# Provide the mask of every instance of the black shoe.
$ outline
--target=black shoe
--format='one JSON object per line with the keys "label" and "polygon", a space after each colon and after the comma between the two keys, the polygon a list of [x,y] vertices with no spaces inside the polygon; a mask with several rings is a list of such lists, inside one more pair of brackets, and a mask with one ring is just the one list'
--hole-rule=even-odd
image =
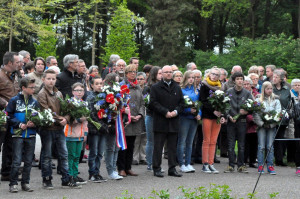
{"label": "black shoe", "polygon": [[147,165],[147,162],[144,160],[140,160],[139,164],[143,165]]}
{"label": "black shoe", "polygon": [[56,169],[56,167],[55,163],[51,163],[51,165],[52,169]]}
{"label": "black shoe", "polygon": [[76,184],[76,182],[75,182],[73,177],[70,177],[69,181],[63,182],[62,183],[62,188],[69,188],[80,189],[83,187],[80,185]]}
{"label": "black shoe", "polygon": [[52,177],[47,177],[43,179],[43,188],[49,190],[53,190],[54,188],[51,181]]}
{"label": "black shoe", "polygon": [[8,174],[7,176],[1,175],[1,181],[10,181],[10,176]]}
{"label": "black shoe", "polygon": [[154,171],[154,176],[162,178],[163,176],[164,178],[164,176],[161,171]]}
{"label": "black shoe", "polygon": [[219,162],[221,161],[216,158],[214,158],[214,163],[221,163]]}
{"label": "black shoe", "polygon": [[84,180],[78,176],[74,178],[74,182],[75,180],[76,184],[81,185],[87,184],[87,182],[88,181]]}
{"label": "black shoe", "polygon": [[132,165],[138,165],[140,163],[136,160],[133,160],[132,163]]}
{"label": "black shoe", "polygon": [[22,184],[21,187],[23,191],[29,192],[33,192],[34,191],[29,184]]}
{"label": "black shoe", "polygon": [[168,174],[170,176],[178,177],[182,177],[181,173],[180,175],[176,170],[172,171],[169,171]]}
{"label": "black shoe", "polygon": [[87,161],[86,160],[82,160],[78,163],[87,163]]}
{"label": "black shoe", "polygon": [[257,164],[253,163],[249,163],[249,167],[254,168],[258,168]]}
{"label": "black shoe", "polygon": [[286,164],[282,161],[275,161],[275,164],[278,166],[283,166],[284,167],[288,165]]}
{"label": "black shoe", "polygon": [[34,161],[32,163],[32,167],[38,167],[39,165],[39,163]]}
{"label": "black shoe", "polygon": [[226,154],[221,154],[220,157],[228,158],[228,155]]}

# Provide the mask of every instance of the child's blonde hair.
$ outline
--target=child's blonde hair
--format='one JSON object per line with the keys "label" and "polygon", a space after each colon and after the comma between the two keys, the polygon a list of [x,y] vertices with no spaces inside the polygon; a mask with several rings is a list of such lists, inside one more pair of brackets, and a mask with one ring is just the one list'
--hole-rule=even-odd
{"label": "child's blonde hair", "polygon": [[[265,95],[265,90],[268,86],[273,87],[271,83],[272,82],[267,81],[263,83],[262,86],[261,91],[261,95],[259,99],[261,103],[264,101]],[[275,98],[275,96],[273,92],[272,93],[268,98],[268,102],[273,101]]]}

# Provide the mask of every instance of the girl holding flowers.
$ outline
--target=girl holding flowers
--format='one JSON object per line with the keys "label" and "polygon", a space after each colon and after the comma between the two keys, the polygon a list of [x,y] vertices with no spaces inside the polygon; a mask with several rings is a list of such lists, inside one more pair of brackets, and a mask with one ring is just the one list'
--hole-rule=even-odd
{"label": "girl holding flowers", "polygon": [[[74,179],[77,184],[86,184],[87,182],[78,176],[78,169],[79,159],[81,154],[81,150],[83,142],[84,139],[87,134],[88,129],[87,128],[87,121],[85,117],[80,117],[82,118],[75,118],[72,124],[71,125],[67,124],[64,129],[64,131],[66,138],[66,143],[68,151],[68,153],[69,175]],[[72,85],[72,93],[74,97],[72,97],[75,102],[82,103],[86,103],[81,99],[84,95],[84,85],[81,83],[76,83]]]}
{"label": "girl holding flowers", "polygon": [[[275,175],[276,173],[274,169],[273,163],[274,157],[274,149],[272,144],[275,138],[276,128],[276,123],[271,124],[267,124],[267,123],[264,119],[262,114],[255,113],[254,116],[254,121],[258,126],[257,134],[258,136],[258,151],[257,155],[258,163],[258,172],[260,172],[264,173],[264,169],[263,165],[264,161],[264,156],[266,145],[269,152],[267,159],[267,169],[270,174]],[[258,102],[263,103],[265,108],[264,112],[276,111],[278,113],[282,112],[281,111],[281,106],[280,102],[278,98],[273,92],[273,87],[271,83],[267,81],[262,84],[261,94],[260,98],[256,99]]]}
{"label": "girl holding flowers", "polygon": [[[180,84],[184,98],[188,98],[190,101],[189,105],[186,104],[186,108],[184,110],[180,115],[180,128],[178,136],[177,155],[178,160],[181,172],[187,173],[190,172],[195,172],[195,170],[191,164],[192,147],[197,128],[197,121],[201,119],[201,113],[200,109],[197,105],[199,97],[199,93],[195,84],[194,74],[193,71],[186,71]],[[183,160],[184,156],[185,152],[185,161]]]}
{"label": "girl holding flowers", "polygon": [[[215,153],[216,143],[221,126],[221,124],[225,122],[225,118],[223,117],[221,112],[214,109],[211,103],[209,102],[210,92],[220,91],[222,88],[221,82],[219,80],[220,74],[220,70],[217,68],[211,68],[206,78],[202,82],[200,93],[200,100],[203,104],[202,111],[202,117],[203,125],[202,123],[203,134],[202,157],[203,168],[202,171],[206,173],[219,173],[214,167],[213,162],[214,164],[214,159]],[[220,124],[216,123],[218,118],[220,118]]]}

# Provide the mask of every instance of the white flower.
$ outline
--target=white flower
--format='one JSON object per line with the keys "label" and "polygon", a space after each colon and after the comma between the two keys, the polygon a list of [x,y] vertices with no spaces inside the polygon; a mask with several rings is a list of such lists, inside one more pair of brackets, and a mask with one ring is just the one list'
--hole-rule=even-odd
{"label": "white flower", "polygon": [[114,84],[113,86],[113,90],[118,92],[119,90],[120,92],[120,86]]}
{"label": "white flower", "polygon": [[246,103],[247,107],[251,108],[251,104],[247,103],[247,105]]}
{"label": "white flower", "polygon": [[96,110],[100,110],[100,106],[96,104],[94,106]]}
{"label": "white flower", "polygon": [[221,96],[219,95],[224,95],[224,92],[220,90],[216,90],[215,93],[216,95]]}
{"label": "white flower", "polygon": [[225,97],[223,101],[222,102],[224,103],[230,101],[230,98],[229,97]]}

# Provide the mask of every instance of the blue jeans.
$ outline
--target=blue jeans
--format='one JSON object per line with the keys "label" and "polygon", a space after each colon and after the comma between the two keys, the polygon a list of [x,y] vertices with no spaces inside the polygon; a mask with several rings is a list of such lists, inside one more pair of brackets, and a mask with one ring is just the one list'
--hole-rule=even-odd
{"label": "blue jeans", "polygon": [[22,179],[21,183],[24,184],[29,184],[30,178],[30,174],[32,166],[33,157],[35,148],[35,141],[36,141],[35,137],[29,138],[23,138],[13,137],[12,140],[13,151],[12,152],[13,159],[12,160],[12,166],[10,176],[10,186],[14,185],[18,185],[17,181],[18,179],[18,173],[22,160],[24,161],[24,166],[22,174]]}
{"label": "blue jeans", "polygon": [[106,151],[105,156],[106,168],[109,175],[110,175],[115,171],[117,171],[117,167],[116,164],[118,156],[119,147],[117,147],[116,140],[116,134],[108,133],[106,139]]}
{"label": "blue jeans", "polygon": [[258,140],[258,154],[257,152],[258,164],[260,166],[262,166],[264,162],[264,156],[266,145],[267,147],[267,149],[270,150],[269,154],[267,158],[267,166],[271,166],[273,165],[274,155],[274,148],[272,145],[273,142],[275,138],[275,134],[276,130],[275,128],[259,128],[257,132]]}
{"label": "blue jeans", "polygon": [[89,174],[90,175],[99,175],[100,173],[101,160],[103,157],[106,145],[106,135],[102,134],[88,134],[88,136],[89,150],[90,150],[88,158]]}
{"label": "blue jeans", "polygon": [[68,153],[66,143],[66,138],[63,131],[61,130],[41,130],[40,135],[42,144],[41,155],[41,163],[42,177],[44,178],[48,177],[52,177],[52,144],[56,144],[58,155],[59,160],[61,161],[61,165],[60,170],[62,174],[62,179],[61,177],[62,182],[68,182],[69,180],[69,175],[68,170],[69,172],[68,159]]}
{"label": "blue jeans", "polygon": [[[191,163],[191,159],[193,142],[196,133],[197,127],[197,120],[193,119],[190,119],[182,117],[180,119],[180,129],[178,135],[177,155],[178,161],[180,166],[184,165],[183,164],[187,165]],[[185,153],[185,161],[183,161],[184,151]]]}
{"label": "blue jeans", "polygon": [[153,124],[153,117],[147,115],[145,119],[145,123],[147,139],[146,146],[146,160],[149,167],[153,166],[152,165],[152,159],[153,153],[154,141]]}

